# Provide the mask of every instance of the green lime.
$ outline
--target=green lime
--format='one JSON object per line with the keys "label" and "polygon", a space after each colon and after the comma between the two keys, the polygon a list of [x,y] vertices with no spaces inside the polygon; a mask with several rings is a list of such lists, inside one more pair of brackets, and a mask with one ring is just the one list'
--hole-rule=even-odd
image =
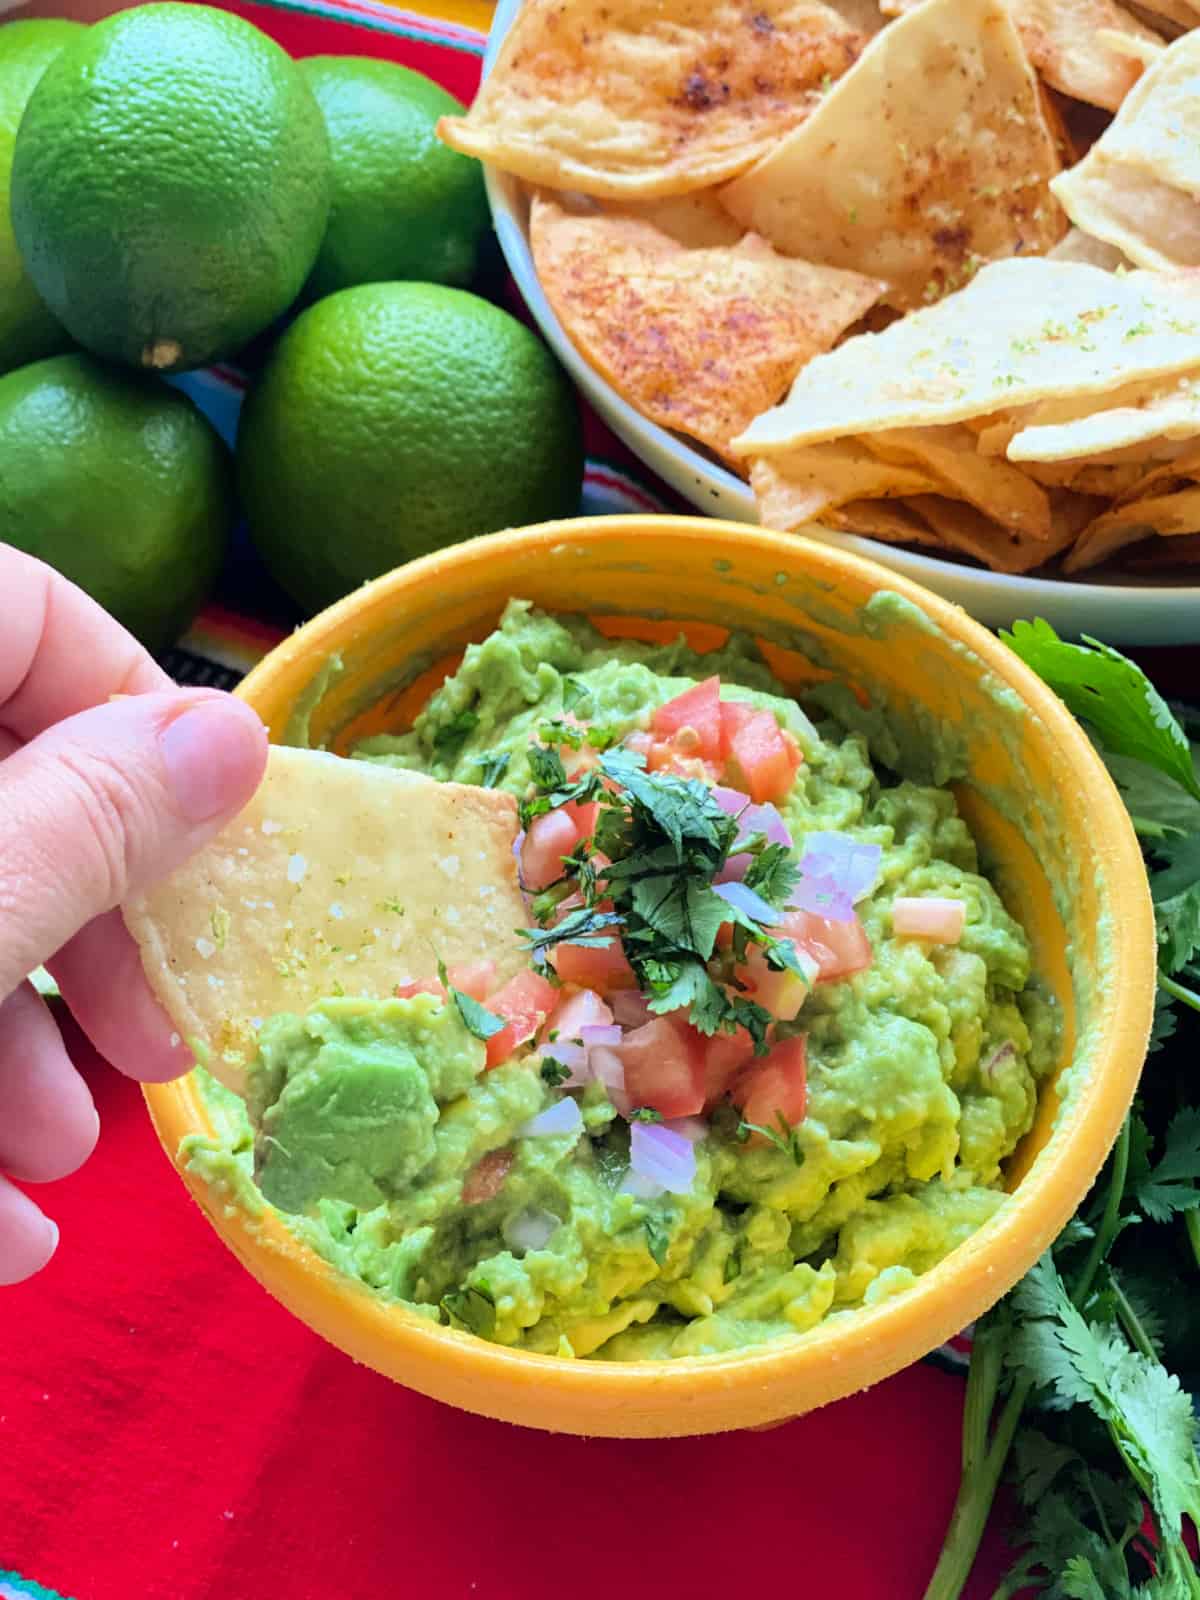
{"label": "green lime", "polygon": [[234,352],[287,309],[315,261],[329,212],[329,144],[320,110],[293,60],[259,30],[234,15],[206,6],[166,3],[121,12],[87,30],[52,62],[30,99],[17,137],[12,176],[12,223],[30,277],[52,310],[80,343],[104,357],[163,370],[185,369]]}
{"label": "green lime", "polygon": [[47,359],[0,376],[0,539],[47,562],[83,588],[151,649],[160,651],[174,641],[210,591],[224,552],[232,518],[231,472],[226,450],[213,430],[186,397],[154,379],[109,368],[78,352]]}
{"label": "green lime", "polygon": [[391,283],[356,286],[319,301],[304,312],[278,342],[243,410],[237,448],[239,485],[252,536],[277,581],[309,612],[319,609],[361,583],[405,561],[477,534],[576,513],[582,476],[581,432],[574,392],[547,349],[529,330],[499,308],[463,291],[432,285]]}
{"label": "green lime", "polygon": [[358,283],[404,279],[464,285],[472,277],[479,245],[489,221],[480,163],[444,146],[435,135],[439,116],[461,114],[465,108],[453,96],[421,74],[394,63],[351,57],[317,56],[299,63],[325,116],[332,152],[333,187],[329,225],[307,290],[312,299]]}
{"label": "green lime", "polygon": [[9,194],[14,142],[23,111],[42,74],[67,43],[83,32],[83,25],[70,20],[17,20],[0,27],[0,372],[70,347],[70,337],[41,300],[28,277],[18,252],[9,217]]}

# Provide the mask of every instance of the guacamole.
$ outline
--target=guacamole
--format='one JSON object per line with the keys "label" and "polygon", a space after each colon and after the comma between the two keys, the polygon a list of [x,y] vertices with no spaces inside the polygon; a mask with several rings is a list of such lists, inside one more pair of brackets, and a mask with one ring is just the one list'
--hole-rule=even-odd
{"label": "guacamole", "polygon": [[[713,653],[605,639],[579,618],[551,618],[513,601],[498,628],[433,695],[410,732],[365,740],[356,756],[458,782],[503,787],[524,802],[526,874],[547,816],[573,816],[583,843],[553,857],[560,881],[528,883],[531,962],[561,1010],[520,1029],[500,996],[475,1000],[449,976],[378,999],[345,995],[263,1022],[245,1104],[203,1074],[218,1136],[187,1141],[189,1163],[247,1203],[278,1206],[295,1232],[347,1275],[424,1316],[511,1346],[570,1357],[625,1360],[713,1354],[800,1335],[823,1321],[902,1292],[1002,1207],[1001,1167],[1032,1122],[1039,1080],[1054,1059],[1055,1009],[1032,977],[1029,942],[984,875],[952,794],[877,766],[838,685],[788,699],[749,640],[735,638]],[[557,1038],[553,1019],[601,968],[612,986],[572,1044]],[[663,1087],[663,1041],[688,1036],[693,1079]],[[677,835],[698,841],[682,891],[665,862]],[[904,934],[902,908],[916,905],[944,932]],[[722,830],[715,795],[731,816],[743,801],[757,831]],[[810,862],[809,909],[781,912],[782,945],[765,910],[798,904]],[[820,899],[832,852],[855,870]],[[560,927],[577,929],[574,969],[552,945]],[[679,928],[666,920],[672,894],[687,914]],[[708,836],[723,840],[705,865]]]}

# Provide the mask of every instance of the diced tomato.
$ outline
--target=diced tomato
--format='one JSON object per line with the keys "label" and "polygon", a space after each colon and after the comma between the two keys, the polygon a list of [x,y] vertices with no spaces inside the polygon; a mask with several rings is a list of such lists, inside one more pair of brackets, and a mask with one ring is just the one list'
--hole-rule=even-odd
{"label": "diced tomato", "polygon": [[482,1004],[495,987],[495,964],[490,958],[477,961],[457,964],[447,969],[450,985]]}
{"label": "diced tomato", "polygon": [[521,852],[521,873],[524,884],[531,890],[540,890],[564,876],[562,858],[573,850],[580,837],[576,824],[563,807],[536,817],[530,824]]}
{"label": "diced tomato", "polygon": [[552,1034],[566,1042],[580,1040],[582,1027],[612,1025],[614,1013],[592,989],[582,988],[561,997],[558,1005],[548,1018],[542,1033],[544,1040]]}
{"label": "diced tomato", "polygon": [[737,970],[738,980],[743,983],[754,1001],[765,1009],[778,1021],[794,1021],[810,991],[810,985],[799,975],[789,970],[774,971],[769,965],[764,951],[756,944],[747,947],[745,964]]}
{"label": "diced tomato", "polygon": [[739,1026],[735,1033],[719,1033],[703,1040],[705,1110],[710,1110],[726,1093],[737,1074],[751,1060],[753,1053],[753,1041],[747,1030]]}
{"label": "diced tomato", "polygon": [[698,1114],[705,1104],[704,1054],[699,1042],[700,1036],[684,1022],[668,1017],[655,1017],[652,1021],[626,1035],[617,1053],[624,1067],[626,1092],[633,1107],[650,1107],[660,1112],[665,1119]]}
{"label": "diced tomato", "polygon": [[559,990],[546,979],[530,970],[518,974],[488,998],[487,1009],[504,1020],[507,1025],[486,1041],[486,1065],[490,1068],[507,1059],[519,1045],[531,1039],[559,1002]]}
{"label": "diced tomato", "polygon": [[515,1152],[510,1148],[501,1148],[487,1153],[479,1159],[465,1178],[461,1195],[462,1203],[468,1205],[478,1204],[495,1198],[503,1187],[515,1159]]}
{"label": "diced tomato", "polygon": [[579,838],[589,838],[594,834],[601,807],[599,801],[587,802],[570,801],[560,808],[574,823]]}
{"label": "diced tomato", "polygon": [[399,998],[410,998],[419,994],[430,994],[442,999],[446,999],[446,990],[440,981],[436,977],[418,980],[413,980],[395,985],[393,991],[394,995]]}
{"label": "diced tomato", "polygon": [[751,711],[750,715],[742,719],[739,712],[739,725],[730,728],[728,735],[728,775],[735,780],[735,786],[745,790],[756,803],[780,800],[790,791],[801,757],[795,741],[787,738],[773,714],[767,711]]}
{"label": "diced tomato", "polygon": [[857,915],[848,921],[840,922],[798,909],[788,912],[779,924],[770,931],[781,937],[790,938],[819,963],[819,982],[839,981],[869,967],[873,958],[869,939]]}
{"label": "diced tomato", "polygon": [[604,947],[593,947],[575,944],[561,943],[551,948],[550,959],[561,982],[574,984],[604,993],[617,989],[632,989],[637,987],[637,979],[626,958],[618,936],[615,933],[610,944]]}
{"label": "diced tomato", "polygon": [[[657,708],[651,716],[651,729],[665,741],[674,744],[681,754],[690,753],[705,760],[717,761],[721,754],[721,720],[719,696],[720,680],[714,675]],[[691,729],[693,739],[680,739],[680,734]]]}
{"label": "diced tomato", "polygon": [[719,755],[722,761],[727,760],[731,750],[731,742],[734,736],[746,723],[759,714],[756,708],[742,701],[734,700],[726,700],[719,703],[720,734]]}
{"label": "diced tomato", "polygon": [[[792,1127],[805,1118],[807,1103],[806,1039],[802,1034],[776,1043],[765,1057],[750,1063],[740,1074],[731,1091],[731,1099],[741,1108],[744,1120],[764,1127],[775,1128],[781,1118]],[[761,1142],[760,1136],[752,1135],[754,1142]]]}

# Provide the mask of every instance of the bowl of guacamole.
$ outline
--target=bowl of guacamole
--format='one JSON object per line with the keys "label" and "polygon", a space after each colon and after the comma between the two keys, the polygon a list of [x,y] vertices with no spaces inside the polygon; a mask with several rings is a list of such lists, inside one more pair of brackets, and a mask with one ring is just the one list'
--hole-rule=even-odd
{"label": "bowl of guacamole", "polygon": [[429,1394],[505,1419],[589,1434],[681,1434],[770,1423],[855,1390],[934,1348],[1002,1295],[1066,1222],[1103,1160],[1136,1084],[1152,1007],[1154,946],[1139,850],[1109,779],[1077,724],[1015,657],[955,608],[854,557],[802,540],[683,518],[602,518],[479,539],[397,571],[324,613],[268,658],[243,686],[279,744],[255,812],[130,917],[152,980],[198,1054],[194,1073],[146,1093],[166,1150],[219,1231],[270,1290],[348,1353]]}

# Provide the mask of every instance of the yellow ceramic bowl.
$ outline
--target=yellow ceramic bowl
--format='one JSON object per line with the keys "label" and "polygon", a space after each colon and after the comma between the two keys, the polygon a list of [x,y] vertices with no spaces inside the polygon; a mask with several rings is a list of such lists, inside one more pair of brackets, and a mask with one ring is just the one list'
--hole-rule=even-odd
{"label": "yellow ceramic bowl", "polygon": [[[1155,939],[1140,852],[1118,795],[1085,736],[1059,702],[1021,662],[960,610],[876,565],[823,544],[703,519],[639,517],[585,519],[481,538],[413,563],[357,591],[292,635],[251,674],[240,691],[282,743],[295,709],[312,701],[329,655],[339,653],[344,669],[312,709],[312,738],[342,752],[365,732],[404,726],[465,645],[487,634],[510,596],[528,597],[549,610],[585,612],[609,632],[659,638],[684,628],[699,649],[719,642],[731,625],[755,633],[789,689],[834,674],[879,696],[893,718],[965,741],[971,774],[957,796],[1007,904],[1031,934],[1038,972],[1056,993],[1063,1019],[1061,1058],[1032,1130],[1009,1166],[1010,1201],[997,1216],[905,1293],[797,1338],[739,1354],[641,1363],[570,1361],[503,1348],[429,1322],[375,1298],[299,1244],[276,1216],[251,1217],[186,1169],[180,1174],[222,1237],[259,1281],[306,1323],[352,1357],[431,1397],[511,1422],[590,1435],[649,1436],[701,1433],[771,1423],[859,1390],[924,1355],[976,1317],[1012,1286],[1064,1226],[1101,1167],[1131,1099],[1146,1047],[1154,989]],[[213,1131],[191,1077],[145,1090],[158,1134],[173,1160],[183,1135]]]}

